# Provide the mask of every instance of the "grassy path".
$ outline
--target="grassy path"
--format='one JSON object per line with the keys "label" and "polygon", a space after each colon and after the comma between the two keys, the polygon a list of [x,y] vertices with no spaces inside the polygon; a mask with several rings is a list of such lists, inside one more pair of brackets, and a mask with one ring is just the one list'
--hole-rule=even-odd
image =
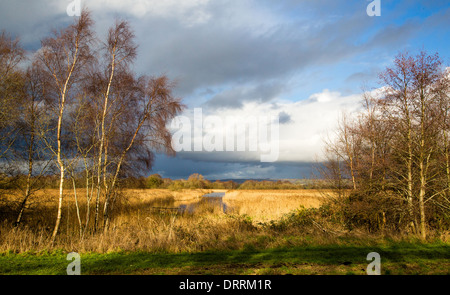
{"label": "grassy path", "polygon": [[[365,274],[367,265],[371,262],[366,260],[367,254],[371,252],[378,252],[381,257],[381,268],[382,274],[450,274],[450,244],[415,244],[399,243],[382,246],[342,246],[337,245],[317,246],[307,246],[277,249],[253,249],[226,251],[190,253],[176,253],[121,252],[104,254],[94,253],[87,253],[81,254],[81,274],[245,274]],[[62,275],[66,274],[66,269],[70,261],[66,260],[67,253],[59,252],[34,254],[28,253],[22,254],[4,253],[0,255],[0,274],[31,274]]]}

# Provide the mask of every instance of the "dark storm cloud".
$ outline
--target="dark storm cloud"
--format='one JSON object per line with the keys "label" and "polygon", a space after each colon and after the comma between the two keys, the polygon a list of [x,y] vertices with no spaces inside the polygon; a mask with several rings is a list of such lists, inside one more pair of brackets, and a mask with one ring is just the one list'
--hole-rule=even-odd
{"label": "dark storm cloud", "polygon": [[[206,16],[204,21],[189,23],[178,18],[188,18],[195,13],[191,9],[179,15],[175,13],[164,15],[152,13],[150,8],[140,16],[137,9],[128,8],[124,5],[99,5],[100,1],[85,2],[93,11],[99,32],[105,32],[107,27],[112,24],[114,15],[129,19],[135,30],[139,46],[139,61],[134,67],[142,74],[165,74],[178,81],[177,93],[181,96],[188,96],[207,87],[221,89],[210,101],[210,106],[240,107],[243,101],[266,101],[287,90],[279,87],[294,74],[304,71],[310,66],[331,65],[376,48],[381,48],[390,44],[394,47],[408,38],[418,23],[391,26],[379,31],[366,43],[362,37],[368,29],[373,27],[376,22],[365,14],[366,3],[348,3],[348,1],[286,1],[276,4],[270,1],[240,1],[233,5],[226,1],[210,1],[199,8]],[[2,11],[11,11],[0,18],[1,27],[22,36],[24,43],[37,44],[42,37],[48,34],[48,29],[69,23],[72,19],[65,14],[65,9],[69,1],[2,1],[0,7]],[[260,90],[267,90],[266,95]]]}
{"label": "dark storm cloud", "polygon": [[279,123],[282,124],[287,124],[293,122],[293,120],[292,120],[290,115],[283,111],[279,113]]}
{"label": "dark storm cloud", "polygon": [[211,160],[203,161],[183,158],[178,155],[174,158],[163,155],[157,155],[154,167],[150,173],[157,173],[164,177],[175,179],[187,179],[192,173],[199,173],[211,180],[220,179],[271,179],[294,178],[309,178],[317,171],[313,168],[318,164],[311,162],[283,162],[271,163],[249,162],[243,162],[235,161],[231,162],[215,161]]}
{"label": "dark storm cloud", "polygon": [[[143,53],[140,68],[144,66],[148,69],[168,74],[178,79],[183,94],[187,95],[199,88],[226,85],[238,92],[242,90],[242,85],[253,83],[255,88],[264,87],[265,83],[276,84],[275,80],[282,81],[293,74],[309,66],[336,63],[359,52],[362,48],[352,44],[371,23],[369,19],[361,14],[352,15],[348,18],[324,21],[320,20],[313,25],[311,19],[302,19],[286,20],[269,27],[263,32],[255,32],[255,28],[244,26],[232,26],[223,19],[226,11],[212,10],[224,7],[218,5],[210,8],[211,18],[207,23],[189,27],[180,24],[157,19],[145,19],[138,30],[138,36],[142,39],[141,46],[147,49],[148,54]],[[238,106],[238,102],[230,101],[228,93],[212,98],[212,105],[220,105],[218,100],[223,99],[225,105]],[[261,96],[247,99],[260,100]]]}
{"label": "dark storm cloud", "polygon": [[[205,88],[219,88],[215,95],[203,97],[200,101],[208,100],[204,106],[220,108],[239,108],[247,101],[266,102],[289,90],[285,83],[295,75],[316,66],[331,66],[360,55],[370,55],[373,50],[400,49],[420,25],[420,20],[390,25],[369,33],[377,25],[376,20],[367,16],[365,12],[366,3],[350,4],[341,1],[319,1],[314,4],[303,1],[288,1],[288,4],[276,6],[274,12],[284,16],[289,14],[288,10],[296,6],[300,13],[259,30],[246,23],[234,26],[232,15],[228,21],[226,17],[230,15],[229,7],[222,4],[210,4],[207,11],[212,16],[207,22],[192,26],[160,19],[143,19],[137,33],[141,41],[141,47],[147,50],[141,54],[142,58],[138,68],[167,74],[178,80],[178,90],[181,96],[189,96]],[[199,99],[194,98],[193,104],[200,104]]]}
{"label": "dark storm cloud", "polygon": [[40,46],[40,41],[43,37],[48,35],[51,30],[61,26],[62,25],[67,25],[72,19],[67,16],[61,6],[61,1],[57,2],[58,1],[34,1],[20,0],[14,1],[0,1],[0,30],[4,30],[20,38],[22,45],[26,47],[29,50],[37,50]]}
{"label": "dark storm cloud", "polygon": [[[383,67],[399,51],[417,44],[411,44],[417,38],[434,36],[433,42],[438,43],[448,37],[437,35],[450,25],[450,10],[446,1],[429,1],[424,4],[426,14],[420,9],[420,16],[411,17],[422,1],[382,1],[382,17],[370,17],[365,14],[369,1],[295,0],[273,1],[269,0],[247,1],[207,0],[160,1],[82,0],[92,11],[99,37],[103,37],[116,17],[127,19],[135,31],[138,45],[138,58],[133,68],[140,74],[154,75],[165,74],[177,81],[176,95],[182,97],[189,108],[201,106],[210,114],[224,112],[224,108],[236,113],[248,106],[271,104],[275,107],[282,127],[291,132],[310,129],[305,122],[314,127],[323,124],[322,113],[330,115],[329,108],[349,107],[343,104],[329,104],[336,95],[329,77],[340,78],[346,86],[372,80],[379,67]],[[74,20],[65,13],[70,0],[1,0],[0,5],[0,28],[20,37],[27,50],[38,50],[42,38],[49,35],[51,28],[62,28]],[[222,176],[244,172],[250,175],[278,173],[296,173],[295,167],[280,163],[260,164],[258,155],[247,153],[199,153],[181,153],[174,159],[157,160],[155,167],[171,176],[188,175],[194,170],[210,176],[220,172]],[[312,150],[317,150],[314,131],[303,144],[301,152],[293,144],[287,153],[311,154],[303,150],[305,146]],[[295,101],[307,100],[304,105],[282,103],[286,100]],[[356,99],[349,99],[349,104],[355,105]],[[255,107],[247,115],[254,115]],[[304,89],[313,89],[312,94]],[[324,91],[328,87],[332,92]]]}
{"label": "dark storm cloud", "polygon": [[261,103],[267,102],[273,99],[278,95],[282,93],[287,89],[284,84],[277,82],[273,83],[270,83],[258,85],[244,86],[239,86],[222,92],[214,96],[204,104],[205,107],[217,109],[222,107],[229,108],[241,108],[245,102],[254,101]]}

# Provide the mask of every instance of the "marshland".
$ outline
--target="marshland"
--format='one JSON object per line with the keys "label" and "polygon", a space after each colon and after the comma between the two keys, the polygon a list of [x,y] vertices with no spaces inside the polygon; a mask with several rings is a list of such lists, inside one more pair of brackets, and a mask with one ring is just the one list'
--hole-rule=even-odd
{"label": "marshland", "polygon": [[[350,230],[336,216],[339,212],[335,191],[327,189],[294,189],[286,190],[262,189],[258,190],[234,189],[124,189],[115,204],[108,231],[94,230],[92,220],[87,219],[86,191],[79,188],[76,202],[73,192],[68,191],[63,206],[64,217],[61,222],[60,232],[53,244],[51,236],[58,199],[58,189],[44,189],[31,198],[20,225],[14,226],[17,210],[12,209],[21,201],[12,192],[2,200],[2,213],[4,217],[0,229],[0,273],[63,274],[66,266],[65,255],[72,252],[79,253],[83,260],[83,273],[90,274],[325,274],[365,274],[366,255],[374,249],[383,254],[386,262],[383,270],[385,274],[446,274],[448,270],[448,237],[437,233],[434,238],[425,243],[399,232],[381,231],[370,232],[367,228],[361,227]],[[402,259],[395,258],[401,251]],[[107,262],[110,258],[116,262]]]}
{"label": "marshland", "polygon": [[[66,251],[76,250],[82,252],[96,251],[101,252],[129,250],[162,251],[176,252],[212,249],[238,249],[252,239],[270,234],[272,224],[304,208],[319,208],[326,197],[317,190],[228,190],[206,189],[187,189],[176,191],[165,189],[125,189],[115,204],[113,215],[107,232],[95,231],[92,223],[87,216],[86,190],[81,189],[77,190],[77,202],[73,192],[69,191],[63,204],[64,217],[61,223],[61,232],[54,244],[50,243],[51,231],[57,206],[58,189],[44,189],[31,198],[20,225],[15,227],[13,221],[17,216],[17,206],[21,200],[12,193],[3,198],[2,212],[4,216],[1,233],[1,251],[23,252],[62,249]],[[280,241],[270,238],[275,246]],[[212,192],[221,196],[210,196]]]}
{"label": "marshland", "polygon": [[[288,47],[296,42],[264,39],[272,34],[236,35],[236,45],[249,40],[258,41],[242,49],[245,55],[222,63],[216,61],[233,54],[234,50],[217,55],[218,48],[209,48],[217,60],[204,67],[194,65],[181,76],[197,85],[178,87],[177,80],[165,74],[151,74],[138,56],[138,39],[130,21],[118,19],[113,22],[100,21],[101,31],[94,20],[94,15],[86,6],[74,17],[64,21],[26,51],[17,35],[3,31],[0,37],[0,274],[66,274],[68,253],[78,253],[83,259],[83,274],[367,274],[368,253],[378,253],[383,259],[382,274],[448,274],[450,267],[450,69],[438,53],[401,51],[394,56],[391,52],[383,54],[385,69],[365,69],[371,72],[378,71],[379,85],[374,89],[345,96],[320,84],[321,93],[313,93],[297,101],[272,102],[285,91],[288,68],[273,67],[284,52],[303,52],[297,48],[278,48],[279,41]],[[212,123],[222,121],[220,116],[208,116],[204,122],[187,125],[201,130],[200,134],[174,132],[172,123],[191,120],[185,114],[187,107],[178,89],[211,96],[199,98],[207,113],[217,114],[223,107],[238,115],[236,119],[241,130],[232,141],[225,144],[230,153],[224,152],[223,131]],[[188,42],[184,39],[175,46],[169,41],[150,43],[167,45],[162,51],[174,55],[161,60],[155,59],[152,65],[173,60],[180,65],[201,60],[198,56],[182,58],[183,52],[172,51],[207,42]],[[276,108],[277,113],[268,135],[246,127],[245,119],[252,111],[260,120]],[[277,69],[278,81],[269,78],[253,86],[243,84],[261,80],[259,74],[242,80],[239,74],[261,71],[259,65]],[[248,49],[269,43],[272,49],[252,62]],[[232,72],[223,87],[199,80],[217,79],[223,69],[227,73],[231,66]],[[255,157],[256,148],[271,147],[271,158]],[[195,147],[178,157],[174,146],[182,139],[186,148]],[[298,179],[300,166],[311,174],[308,179]],[[210,181],[200,174],[203,169],[220,180]],[[200,78],[191,77],[192,68],[203,68]],[[366,76],[362,71],[345,78],[344,89],[354,76]],[[352,52],[328,43],[320,47]],[[256,141],[246,138],[246,132],[259,135]],[[227,179],[231,175],[247,181],[240,183]],[[264,175],[266,180],[251,180],[253,175]],[[203,53],[203,48],[193,48],[188,52]],[[308,86],[312,80],[291,83]],[[167,162],[157,168],[157,157]],[[321,43],[300,41],[297,45]],[[304,29],[317,27],[305,22]],[[304,95],[303,88],[291,93]],[[219,32],[207,36],[229,36]],[[267,92],[276,96],[266,100]]]}

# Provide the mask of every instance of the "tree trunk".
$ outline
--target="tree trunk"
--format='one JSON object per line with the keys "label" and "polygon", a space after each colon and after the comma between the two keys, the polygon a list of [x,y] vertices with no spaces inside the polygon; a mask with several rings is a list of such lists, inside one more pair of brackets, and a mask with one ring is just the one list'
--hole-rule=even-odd
{"label": "tree trunk", "polygon": [[83,233],[82,224],[80,213],[78,201],[77,194],[75,179],[74,178],[72,174],[72,179],[74,194],[75,203],[77,215],[78,220],[79,224],[80,238],[82,237],[82,231]]}
{"label": "tree trunk", "polygon": [[18,216],[15,223],[15,226],[18,226],[20,224],[26,204],[26,203],[28,199],[31,194],[31,179],[33,168],[33,149],[34,135],[34,131],[32,131],[30,141],[29,151],[28,158],[28,172],[26,184],[26,189],[24,198],[21,204]]}
{"label": "tree trunk", "polygon": [[34,146],[35,134],[35,118],[36,120],[35,111],[35,98],[32,94],[30,104],[31,107],[30,112],[30,140],[28,148],[28,171],[26,183],[26,188],[24,198],[22,202],[20,207],[18,216],[14,225],[17,226],[20,224],[27,201],[31,194],[31,179],[33,171]]}
{"label": "tree trunk", "polygon": [[93,189],[93,187],[91,192],[89,188],[89,171],[88,166],[86,160],[86,158],[84,158],[84,162],[86,175],[86,213],[85,226],[83,231],[82,238],[83,238],[88,228],[90,216],[90,202],[92,197]]}
{"label": "tree trunk", "polygon": [[416,232],[416,226],[414,221],[414,217],[413,196],[414,196],[413,189],[413,153],[412,144],[413,146],[412,137],[412,124],[408,106],[407,95],[406,91],[407,87],[405,85],[405,91],[403,99],[404,99],[404,110],[406,119],[407,137],[407,145],[408,149],[407,160],[407,208],[409,219],[410,226],[413,232]]}
{"label": "tree trunk", "polygon": [[[420,222],[420,229],[421,237],[422,239],[426,239],[426,221],[425,214],[424,199],[426,192],[426,184],[425,175],[424,175],[421,170],[420,181],[419,202]],[[420,163],[420,169],[424,168],[423,167],[423,163]]]}
{"label": "tree trunk", "polygon": [[448,195],[450,191],[450,164],[449,147],[447,133],[444,129],[443,134],[444,145],[445,163],[446,178],[447,186],[446,184],[447,192],[446,194]]}
{"label": "tree trunk", "polygon": [[[95,215],[94,230],[97,231],[98,221],[99,215],[101,182],[102,166],[102,161],[103,151],[105,143],[105,121],[107,112],[108,104],[108,100],[112,82],[114,76],[115,68],[115,46],[113,50],[111,66],[111,71],[108,83],[106,92],[104,96],[104,103],[102,116],[101,123],[101,134],[99,152],[97,172],[97,191],[96,208]],[[106,169],[106,167],[103,168]],[[106,175],[103,176],[106,177]]]}
{"label": "tree trunk", "polygon": [[111,194],[114,190],[115,186],[121,167],[126,155],[133,145],[137,135],[138,134],[146,119],[149,114],[148,112],[147,115],[143,117],[141,121],[139,123],[134,133],[128,146],[123,150],[119,160],[117,164],[116,170],[111,183],[110,189],[111,191],[106,192],[106,196],[104,208],[104,232],[106,232],[108,228],[106,227],[108,226],[110,217],[109,212],[109,206],[110,196]]}
{"label": "tree trunk", "polygon": [[62,212],[63,194],[64,174],[64,165],[60,159],[60,153],[58,153],[58,163],[60,166],[60,177],[59,196],[57,216],[57,217],[54,229],[52,234],[51,241],[52,245],[55,242],[56,236],[58,232],[61,220]]}
{"label": "tree trunk", "polygon": [[60,110],[58,118],[57,131],[57,163],[60,169],[60,176],[59,199],[57,217],[54,229],[52,234],[51,241],[52,245],[54,243],[60,224],[62,212],[63,193],[64,175],[65,170],[64,163],[62,159],[61,134],[63,117],[65,105],[65,101],[68,89],[69,80],[70,80],[77,62],[78,46],[78,40],[77,40],[75,52],[73,61],[62,91],[61,96]]}

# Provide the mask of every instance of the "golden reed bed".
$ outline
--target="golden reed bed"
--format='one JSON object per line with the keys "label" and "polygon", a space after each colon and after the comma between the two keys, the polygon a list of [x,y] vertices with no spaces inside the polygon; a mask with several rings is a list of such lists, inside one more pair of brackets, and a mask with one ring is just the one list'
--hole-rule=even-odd
{"label": "golden reed bed", "polygon": [[[141,206],[152,204],[156,205],[171,202],[172,205],[182,203],[194,203],[199,201],[203,195],[213,192],[225,192],[223,201],[235,214],[246,215],[250,216],[255,219],[266,220],[278,219],[283,215],[301,207],[309,208],[313,207],[316,208],[320,206],[326,198],[325,195],[330,195],[329,191],[308,189],[302,190],[233,190],[189,189],[177,191],[173,191],[165,189],[127,189],[123,191],[122,201],[124,200],[123,206],[130,205]],[[29,201],[29,207],[45,207],[50,208],[57,205],[59,191],[56,189],[46,189],[36,193]],[[66,188],[64,202],[66,206],[74,203],[74,191]],[[85,189],[77,189],[77,198],[80,206],[86,205],[86,193]],[[20,192],[11,192],[3,197],[11,201],[20,202],[22,198]],[[94,199],[90,201],[94,204]]]}
{"label": "golden reed bed", "polygon": [[[130,205],[141,206],[152,204],[156,206],[166,204],[170,201],[172,206],[174,205],[198,202],[203,195],[213,192],[225,192],[222,202],[230,208],[232,213],[242,215],[247,215],[256,220],[264,221],[278,219],[283,215],[301,207],[309,208],[313,207],[316,208],[320,206],[326,198],[325,195],[330,195],[329,191],[308,189],[302,190],[221,190],[199,189],[188,189],[177,191],[173,191],[165,189],[125,189],[123,193],[124,206]],[[30,207],[53,207],[57,204],[58,196],[58,189],[46,189],[36,193],[30,200]],[[77,190],[77,197],[80,207],[86,204],[86,192],[84,188]],[[74,203],[74,191],[66,188],[64,201],[65,205]],[[22,198],[19,192],[15,192],[10,194],[7,198],[19,202]]]}
{"label": "golden reed bed", "polygon": [[277,219],[290,212],[301,207],[310,208],[318,208],[322,204],[326,197],[324,191],[314,190],[235,190],[233,191],[228,191],[223,198],[223,202],[229,207],[234,209],[236,214],[250,216],[253,220],[262,222]]}
{"label": "golden reed bed", "polygon": [[[55,220],[58,190],[42,190],[32,197],[29,208],[24,215],[23,226],[15,228],[11,225],[16,215],[10,214],[10,220],[0,223],[0,251],[14,251],[21,252],[48,249],[65,249],[69,251],[87,252],[91,251],[104,252],[120,250],[170,251],[174,252],[185,251],[197,251],[205,249],[228,249],[241,247],[251,239],[257,239],[259,235],[265,235],[266,231],[256,232],[239,218],[229,218],[229,214],[248,214],[254,223],[276,219],[300,207],[318,207],[324,198],[319,191],[309,190],[249,190],[221,191],[226,193],[223,202],[234,209],[226,214],[219,210],[199,210],[193,214],[169,215],[152,213],[148,208],[155,207],[172,207],[182,203],[194,203],[201,200],[201,196],[214,190],[193,190],[173,191],[162,189],[138,190],[134,189],[124,190],[124,195],[115,206],[115,213],[111,221],[110,228],[106,234],[92,232],[94,199],[91,203],[89,229],[81,238],[75,207],[73,191],[68,189],[65,192],[61,229],[55,244],[50,247],[48,243]],[[86,190],[80,188],[77,192],[83,228],[86,220]],[[20,195],[11,193],[8,197],[4,194],[2,198],[21,200]],[[280,241],[274,240],[275,245]]]}

